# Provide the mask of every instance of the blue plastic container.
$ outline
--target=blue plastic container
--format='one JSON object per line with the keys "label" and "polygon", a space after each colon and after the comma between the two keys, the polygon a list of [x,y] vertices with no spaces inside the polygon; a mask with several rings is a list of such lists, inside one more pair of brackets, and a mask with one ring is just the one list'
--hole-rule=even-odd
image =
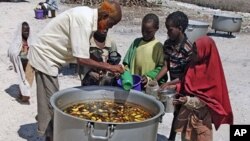
{"label": "blue plastic container", "polygon": [[[141,77],[138,75],[132,75],[133,79],[133,85],[132,89],[139,91],[141,91]],[[121,87],[122,87],[122,84],[121,79],[118,79],[117,82],[118,86]]]}
{"label": "blue plastic container", "polygon": [[41,9],[37,9],[33,11],[35,11],[35,18],[38,19],[43,19],[44,17],[44,11]]}

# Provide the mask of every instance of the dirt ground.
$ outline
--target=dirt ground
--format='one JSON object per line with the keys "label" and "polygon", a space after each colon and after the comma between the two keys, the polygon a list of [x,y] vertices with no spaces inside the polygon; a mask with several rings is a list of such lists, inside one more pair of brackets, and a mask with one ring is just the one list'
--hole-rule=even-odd
{"label": "dirt ground", "polygon": [[[210,29],[212,22],[212,15],[216,13],[235,13],[231,12],[218,10],[214,10],[189,4],[165,0],[162,7],[154,8],[143,8],[139,7],[135,8],[123,8],[123,17],[121,22],[110,30],[110,34],[117,43],[118,45],[118,50],[123,55],[125,54],[131,42],[136,38],[141,36],[140,27],[142,17],[147,13],[152,12],[157,14],[160,18],[160,28],[156,36],[163,43],[167,38],[167,34],[164,25],[165,17],[171,12],[178,10],[184,11],[189,17],[189,18],[206,22],[210,25],[209,30],[211,37],[215,40],[221,56],[228,87],[232,107],[234,114],[234,120],[235,124],[250,124],[250,111],[248,105],[249,105],[250,97],[248,94],[250,90],[250,81],[248,75],[250,71],[250,47],[249,49],[250,40],[248,31],[250,28],[250,13],[236,13],[243,17],[243,21],[241,31],[240,33],[233,33],[233,36],[227,36],[223,33],[217,34],[213,34],[214,31]],[[22,105],[15,100],[18,91],[17,76],[13,70],[9,70],[10,63],[7,57],[7,50],[14,36],[17,24],[26,21],[30,24],[31,30],[35,36],[51,19],[38,20],[34,18],[34,9],[40,0],[31,0],[26,2],[20,2],[16,3],[10,2],[0,2],[0,16],[1,14],[0,31],[1,35],[0,42],[0,72],[1,76],[0,81],[0,97],[1,101],[0,116],[0,141],[40,141],[44,140],[36,135],[36,122],[34,117],[37,115],[35,83],[32,87],[31,105]],[[79,78],[74,74],[74,70],[67,69],[59,75],[60,89],[63,89],[80,85]],[[159,124],[159,129],[158,131],[160,139],[157,140],[167,141],[172,119],[172,114],[164,114],[163,122]],[[213,135],[215,141],[229,141],[229,126],[223,124]],[[76,5],[65,5],[60,3],[58,14]],[[178,133],[177,141],[181,140]]]}

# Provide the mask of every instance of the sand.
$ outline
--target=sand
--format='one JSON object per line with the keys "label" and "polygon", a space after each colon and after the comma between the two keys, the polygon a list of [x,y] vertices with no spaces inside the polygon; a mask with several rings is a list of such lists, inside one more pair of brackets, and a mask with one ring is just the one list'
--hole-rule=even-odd
{"label": "sand", "polygon": [[[27,20],[30,25],[31,31],[35,34],[41,30],[51,19],[38,20],[34,18],[34,9],[39,1],[40,0],[32,0],[25,2],[20,2],[16,3],[10,2],[0,2],[0,13],[1,17],[0,30],[1,35],[0,42],[0,72],[1,76],[0,81],[0,97],[1,101],[0,116],[0,141],[42,141],[43,139],[36,134],[36,122],[35,117],[37,113],[36,96],[36,85],[32,85],[32,93],[30,105],[22,105],[15,100],[18,92],[17,74],[8,67],[12,65],[7,57],[7,50],[13,38],[17,24]],[[249,23],[250,16],[246,13],[237,13],[243,16],[242,32],[238,33],[233,33],[233,37],[229,38],[224,36],[210,36],[216,41],[223,65],[233,111],[235,124],[250,124],[250,110],[248,105],[250,100],[250,81],[248,75],[250,71],[250,46],[250,34],[245,32],[249,27],[250,21]],[[141,36],[140,27],[141,17],[147,12],[153,12],[159,14],[161,27],[156,36],[162,43],[167,37],[166,30],[164,27],[164,19],[167,14],[178,9],[184,11],[192,18],[207,21],[211,27],[212,14],[219,12],[226,12],[228,11],[213,10],[211,9],[173,1],[164,1],[164,7],[151,9],[147,8],[123,8],[124,12],[122,21],[116,26],[110,30],[110,34],[118,44],[118,50],[123,55],[124,55],[133,39]],[[79,79],[72,69],[67,69],[59,75],[60,89],[63,89],[80,85]],[[159,128],[158,132],[162,141],[167,141],[166,137],[168,137],[172,119],[172,114],[167,113],[163,118],[163,122],[159,124]],[[215,141],[229,141],[229,125],[223,125],[213,135]],[[58,14],[76,5],[66,5],[59,3],[59,9]],[[178,133],[177,141],[181,140]],[[209,32],[214,32],[210,28]]]}

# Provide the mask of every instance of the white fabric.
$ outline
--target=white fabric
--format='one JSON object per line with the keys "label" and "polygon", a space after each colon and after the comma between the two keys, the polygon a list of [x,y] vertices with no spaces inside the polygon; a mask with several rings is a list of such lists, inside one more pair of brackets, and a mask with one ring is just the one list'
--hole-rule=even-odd
{"label": "white fabric", "polygon": [[60,67],[68,63],[73,62],[78,58],[89,58],[89,40],[92,32],[97,30],[97,9],[92,9],[88,7],[79,7],[73,8],[62,13],[52,20],[38,35],[38,37],[35,42],[31,45],[29,50],[28,57],[31,65],[36,69],[48,75],[54,76],[58,76],[58,71]]}
{"label": "white fabric", "polygon": [[[31,87],[28,82],[25,76],[25,75],[22,63],[19,54],[22,48],[22,22],[19,26],[18,24],[18,28],[16,32],[15,37],[11,44],[11,45],[8,50],[8,56],[10,59],[10,60],[14,67],[15,72],[18,74],[18,80],[21,93],[24,96],[30,96],[31,94]],[[28,46],[31,42],[31,30],[29,35],[28,42]]]}

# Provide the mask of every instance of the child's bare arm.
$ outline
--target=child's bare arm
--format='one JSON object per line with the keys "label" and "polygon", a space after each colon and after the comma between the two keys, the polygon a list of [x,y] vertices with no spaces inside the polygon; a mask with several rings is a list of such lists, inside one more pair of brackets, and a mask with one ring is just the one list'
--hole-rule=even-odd
{"label": "child's bare arm", "polygon": [[164,65],[161,70],[156,77],[156,80],[159,81],[162,77],[166,75],[168,71],[168,69],[167,65]]}

